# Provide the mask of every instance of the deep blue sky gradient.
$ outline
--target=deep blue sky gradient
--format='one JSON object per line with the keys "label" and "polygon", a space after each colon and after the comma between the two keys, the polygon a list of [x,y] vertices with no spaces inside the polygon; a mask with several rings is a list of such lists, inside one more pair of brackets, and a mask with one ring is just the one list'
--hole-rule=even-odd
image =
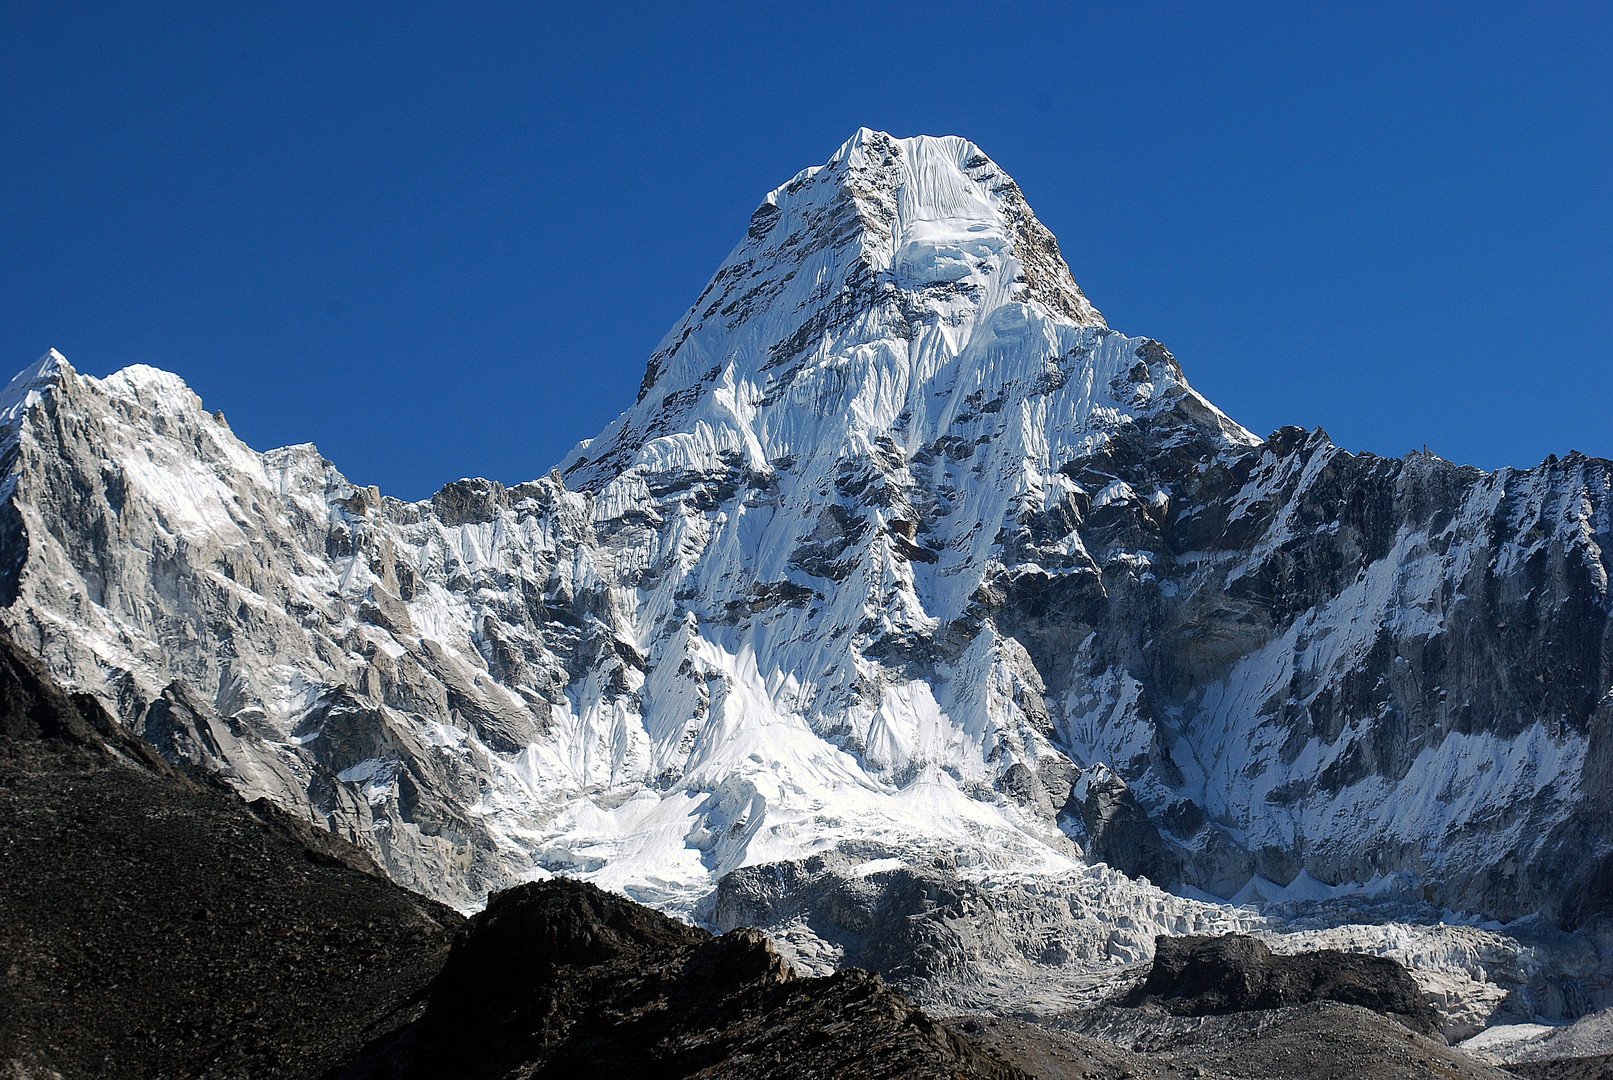
{"label": "deep blue sky gradient", "polygon": [[1252,430],[1323,425],[1343,447],[1398,455],[1418,446],[1485,467],[1528,465],[1571,448],[1613,457],[1613,6],[1025,5],[970,4],[424,6],[14,3],[0,6],[0,366],[16,371],[53,345],[90,375],[142,361],[178,372],[256,448],[312,440],[355,481],[416,498],[463,474],[514,482],[539,475],[633,400],[647,357],[735,243],[764,192],[830,155],[857,127],[970,137],[1012,174],[1059,241],[1081,285],[1115,328],[1164,340],[1199,389]]}

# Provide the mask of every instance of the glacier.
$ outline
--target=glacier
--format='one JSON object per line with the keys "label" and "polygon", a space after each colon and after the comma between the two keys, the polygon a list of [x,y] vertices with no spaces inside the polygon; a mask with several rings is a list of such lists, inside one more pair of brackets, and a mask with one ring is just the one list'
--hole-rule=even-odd
{"label": "glacier", "polygon": [[1538,956],[1507,1007],[1467,941],[1424,962],[1465,1034],[1504,1014],[1575,1016],[1606,993],[1608,974],[1546,929],[1495,929],[1539,911],[1552,926],[1599,935],[1613,900],[1613,834],[1608,813],[1613,656],[1608,579],[1612,465],[1580,455],[1487,474],[1423,453],[1392,460],[1343,452],[1318,430],[1252,435],[1198,394],[1164,345],[1110,330],[1013,181],[969,141],[864,131],[764,198],[741,241],[651,357],[635,404],[541,479],[513,486],[467,478],[412,504],[349,481],[311,445],[251,450],[174,375],[139,365],[96,380],[51,351],[0,393],[0,604],[14,639],[165,752],[348,837],[404,885],[470,910],[495,889],[551,874],[575,875],[702,923],[764,925],[806,970],[859,961],[965,1007],[1042,993],[1055,973],[1076,1001],[1090,973],[1147,959],[1155,934],[1285,928],[1311,917],[1337,936],[1384,903],[1383,926],[1447,915],[1491,952]]}

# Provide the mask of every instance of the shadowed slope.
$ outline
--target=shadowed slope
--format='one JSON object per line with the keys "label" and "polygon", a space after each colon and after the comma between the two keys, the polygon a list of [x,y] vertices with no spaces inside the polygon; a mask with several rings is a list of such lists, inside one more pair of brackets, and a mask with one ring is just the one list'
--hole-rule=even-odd
{"label": "shadowed slope", "polygon": [[689,1077],[778,1078],[857,1076],[1015,1079],[1026,1075],[983,1053],[885,987],[878,976],[851,968],[817,980],[798,978],[757,930],[735,930],[719,938],[584,883],[559,879],[525,885],[496,895],[458,938],[420,1020],[376,1042],[356,1064],[332,1077],[595,1077],[616,1079]]}
{"label": "shadowed slope", "polygon": [[377,877],[368,856],[264,803],[247,806],[234,794],[180,773],[112,721],[92,698],[63,694],[31,659],[0,636],[0,913],[0,1067],[7,1075],[85,1077],[308,1077],[359,1044],[367,1027],[400,1006],[436,972],[459,915]]}

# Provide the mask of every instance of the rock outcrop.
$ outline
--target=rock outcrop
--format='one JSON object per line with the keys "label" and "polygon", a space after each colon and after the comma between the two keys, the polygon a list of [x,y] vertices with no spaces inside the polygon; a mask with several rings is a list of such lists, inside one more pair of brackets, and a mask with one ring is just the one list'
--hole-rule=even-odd
{"label": "rock outcrop", "polygon": [[1272,1009],[1327,1000],[1357,1006],[1395,1017],[1424,1035],[1434,1031],[1432,1012],[1417,985],[1403,967],[1392,959],[1326,949],[1294,955],[1276,955],[1261,940],[1239,934],[1216,937],[1159,937],[1147,979],[1131,994],[1128,1004],[1157,1003],[1176,1016],[1203,1016]]}
{"label": "rock outcrop", "polygon": [[717,938],[585,883],[558,880],[524,885],[496,895],[460,934],[418,1020],[379,1039],[354,1062],[330,1073],[335,1078],[432,1077],[677,1078],[682,1077],[785,1078],[860,1076],[973,1080],[1029,1080],[1026,1074],[975,1048],[959,1034],[935,1022],[866,972],[851,968],[823,978],[799,978],[759,932],[739,929]]}

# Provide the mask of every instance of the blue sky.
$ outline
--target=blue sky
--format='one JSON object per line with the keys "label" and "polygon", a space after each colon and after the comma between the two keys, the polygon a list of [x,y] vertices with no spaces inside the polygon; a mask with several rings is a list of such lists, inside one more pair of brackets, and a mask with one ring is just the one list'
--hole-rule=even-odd
{"label": "blue sky", "polygon": [[1285,423],[1324,427],[1345,448],[1397,455],[1415,447],[1492,469],[1574,449],[1613,457],[1613,6],[1003,4],[604,5],[97,5],[14,3],[0,6],[0,365],[18,370],[53,345],[90,375],[142,361],[178,372],[256,448],[312,440],[355,481],[416,498],[463,474],[515,482],[539,475],[633,400],[647,357],[741,235],[758,200],[802,167],[824,161],[857,127],[970,137],[1014,176],[1067,255],[1077,280],[1115,328],[1165,341],[1200,391],[1259,434]]}

